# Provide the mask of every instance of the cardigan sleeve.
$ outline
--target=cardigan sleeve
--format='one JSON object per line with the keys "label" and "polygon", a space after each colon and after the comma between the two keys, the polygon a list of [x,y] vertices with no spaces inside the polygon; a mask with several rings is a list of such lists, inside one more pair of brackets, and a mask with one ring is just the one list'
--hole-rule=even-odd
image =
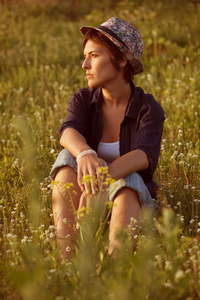
{"label": "cardigan sleeve", "polygon": [[155,171],[160,153],[160,147],[163,130],[163,124],[165,119],[164,112],[162,108],[158,102],[156,102],[152,95],[148,95],[149,99],[142,107],[138,116],[138,125],[136,131],[134,135],[134,139],[132,142],[132,149],[139,149],[143,151],[147,154],[149,161],[149,167],[145,170],[137,172],[144,178],[145,182],[149,182],[152,178]]}
{"label": "cardigan sleeve", "polygon": [[84,136],[86,135],[87,129],[87,117],[88,113],[87,104],[84,98],[84,94],[80,91],[77,91],[72,97],[69,103],[69,105],[67,111],[67,116],[65,121],[60,127],[58,132],[60,137],[61,137],[65,129],[69,128],[73,128],[78,131],[78,132]]}

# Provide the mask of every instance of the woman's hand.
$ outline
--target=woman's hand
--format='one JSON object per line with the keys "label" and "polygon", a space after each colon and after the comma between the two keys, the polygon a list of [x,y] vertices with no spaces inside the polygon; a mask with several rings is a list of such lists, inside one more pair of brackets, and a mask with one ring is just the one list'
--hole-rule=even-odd
{"label": "woman's hand", "polygon": [[[99,173],[99,168],[108,166],[107,165],[107,163],[102,159],[93,154],[89,154],[80,158],[78,162],[78,175],[77,180],[78,178],[78,183],[81,189],[86,191],[89,195],[89,193],[96,194],[101,186],[102,182],[102,175],[100,171]],[[88,175],[89,175],[88,178],[84,176]],[[84,180],[81,179],[84,177]]]}

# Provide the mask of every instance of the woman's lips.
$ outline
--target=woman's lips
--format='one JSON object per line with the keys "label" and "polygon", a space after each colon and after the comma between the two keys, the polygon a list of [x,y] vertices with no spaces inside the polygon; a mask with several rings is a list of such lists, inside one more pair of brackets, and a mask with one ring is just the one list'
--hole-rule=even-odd
{"label": "woman's lips", "polygon": [[89,78],[93,77],[93,75],[91,74],[86,74],[86,77]]}

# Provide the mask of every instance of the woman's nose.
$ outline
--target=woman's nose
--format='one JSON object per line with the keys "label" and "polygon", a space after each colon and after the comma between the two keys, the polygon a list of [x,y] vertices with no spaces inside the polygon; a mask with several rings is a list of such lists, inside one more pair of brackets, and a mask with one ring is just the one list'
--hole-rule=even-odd
{"label": "woman's nose", "polygon": [[85,70],[90,68],[90,66],[89,59],[87,58],[85,58],[82,64],[82,68],[85,69]]}

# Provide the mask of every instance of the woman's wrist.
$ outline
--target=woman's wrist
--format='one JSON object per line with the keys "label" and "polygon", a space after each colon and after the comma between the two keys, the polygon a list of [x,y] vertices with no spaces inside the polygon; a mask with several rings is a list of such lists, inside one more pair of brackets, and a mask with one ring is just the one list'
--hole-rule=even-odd
{"label": "woman's wrist", "polygon": [[87,155],[92,154],[96,155],[97,157],[97,155],[96,151],[95,151],[91,149],[87,150],[85,150],[79,153],[79,154],[76,159],[78,165],[78,163],[80,158],[81,158]]}

